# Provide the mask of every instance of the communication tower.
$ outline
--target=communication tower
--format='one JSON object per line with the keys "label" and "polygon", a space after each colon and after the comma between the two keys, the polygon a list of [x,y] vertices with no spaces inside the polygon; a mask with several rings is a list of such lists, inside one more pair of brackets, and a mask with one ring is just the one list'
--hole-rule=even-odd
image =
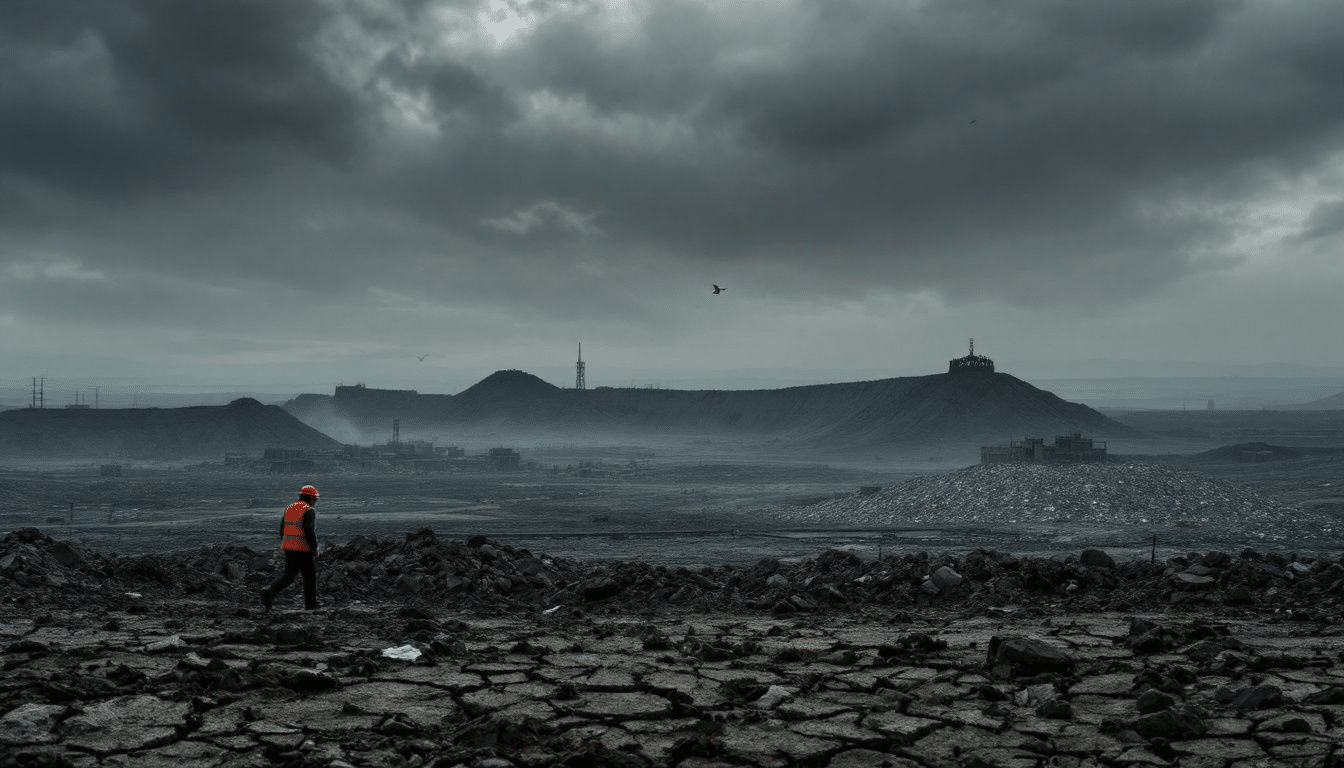
{"label": "communication tower", "polygon": [[969,344],[969,355],[949,361],[949,373],[956,373],[972,371],[994,373],[994,362],[986,356],[974,354],[974,339],[971,338]]}
{"label": "communication tower", "polygon": [[576,363],[576,380],[575,389],[582,390],[586,389],[586,381],[585,364],[582,360],[581,351],[581,341],[578,346],[578,359]]}

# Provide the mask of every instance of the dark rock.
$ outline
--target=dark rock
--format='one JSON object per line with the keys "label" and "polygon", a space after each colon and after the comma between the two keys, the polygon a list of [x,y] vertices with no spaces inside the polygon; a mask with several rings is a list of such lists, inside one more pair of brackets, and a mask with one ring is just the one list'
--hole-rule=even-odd
{"label": "dark rock", "polygon": [[339,680],[331,676],[317,671],[304,669],[287,676],[280,681],[286,687],[301,693],[310,693],[331,690],[340,686]]}
{"label": "dark rock", "polygon": [[1110,555],[1103,551],[1098,549],[1086,549],[1081,552],[1079,556],[1079,564],[1089,568],[1097,568],[1109,570],[1115,569],[1116,565],[1114,560]]}
{"label": "dark rock", "polygon": [[979,696],[983,699],[993,702],[999,702],[1009,700],[1009,695],[993,685],[983,684],[976,689]]}
{"label": "dark rock", "polygon": [[1140,695],[1136,701],[1136,707],[1141,714],[1150,714],[1174,707],[1177,702],[1175,698],[1158,690],[1150,689]]}
{"label": "dark rock", "polygon": [[582,588],[582,599],[586,602],[598,601],[613,597],[623,592],[623,586],[611,578],[600,578],[585,583]]}
{"label": "dark rock", "polygon": [[1016,637],[1002,638],[995,636],[990,638],[987,656],[987,664],[992,671],[1007,666],[1009,675],[1014,677],[1038,674],[1044,672],[1055,672],[1063,674],[1072,674],[1076,665],[1075,660],[1065,651],[1042,641],[1030,638]]}
{"label": "dark rock", "polygon": [[936,639],[924,633],[915,633],[901,637],[893,644],[882,644],[877,649],[878,656],[887,659],[906,656],[912,654],[927,654],[944,650],[949,646],[945,640]]}
{"label": "dark rock", "polygon": [[50,551],[57,561],[67,568],[74,568],[78,567],[84,563],[84,555],[77,545],[66,541],[57,541],[51,547]]}
{"label": "dark rock", "polygon": [[1316,705],[1344,705],[1344,686],[1337,685],[1309,695],[1304,700],[1306,703]]}
{"label": "dark rock", "polygon": [[1144,715],[1135,720],[1131,728],[1141,736],[1150,741],[1157,738],[1163,738],[1169,740],[1179,740],[1200,737],[1207,731],[1207,727],[1201,719],[1191,712],[1175,708],[1170,708],[1155,713]]}
{"label": "dark rock", "polygon": [[1285,700],[1281,689],[1272,685],[1260,685],[1238,692],[1228,703],[1230,707],[1238,710],[1247,711],[1263,710],[1281,706]]}
{"label": "dark rock", "polygon": [[1074,714],[1072,706],[1067,702],[1059,700],[1051,700],[1043,703],[1036,709],[1036,714],[1041,717],[1051,719],[1071,720]]}

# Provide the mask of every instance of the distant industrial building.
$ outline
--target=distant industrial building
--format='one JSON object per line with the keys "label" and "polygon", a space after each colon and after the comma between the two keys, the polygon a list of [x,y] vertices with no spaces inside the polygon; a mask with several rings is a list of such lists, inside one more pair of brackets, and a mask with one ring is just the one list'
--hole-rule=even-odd
{"label": "distant industrial building", "polygon": [[969,355],[949,361],[949,374],[972,372],[994,373],[994,362],[988,357],[974,354],[974,339],[971,338],[969,344]]}
{"label": "distant industrial building", "polygon": [[521,465],[521,457],[514,449],[506,448],[491,448],[487,457],[487,465],[490,469],[498,471],[511,471],[519,469]]}
{"label": "distant industrial building", "polygon": [[1047,444],[1043,438],[1025,438],[1020,442],[1012,442],[1007,446],[987,446],[981,448],[981,464],[1016,463],[1056,464],[1103,462],[1107,457],[1106,443],[1083,437],[1080,432],[1065,436],[1056,436],[1053,444]]}

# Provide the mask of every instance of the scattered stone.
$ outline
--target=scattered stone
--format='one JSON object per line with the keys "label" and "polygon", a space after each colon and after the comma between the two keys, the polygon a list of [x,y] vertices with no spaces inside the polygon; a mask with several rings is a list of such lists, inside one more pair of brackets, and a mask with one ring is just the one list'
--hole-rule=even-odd
{"label": "scattered stone", "polygon": [[[127,557],[89,551],[57,558],[54,541],[33,533],[0,536],[0,766],[259,765],[592,766],[962,766],[1331,765],[1344,760],[1336,739],[1344,696],[1344,641],[1328,630],[1338,613],[1330,585],[1344,579],[1344,568],[1328,557],[1190,553],[1163,564],[1105,562],[1099,549],[1083,557],[1038,559],[981,551],[937,559],[912,553],[869,562],[843,551],[810,560],[693,572],[631,563],[583,563],[539,556],[482,538],[463,544],[425,531],[398,542],[365,539],[324,550],[323,611],[262,613],[255,592],[275,575],[271,561],[235,548],[207,548],[178,556]],[[1177,574],[1218,582],[1209,592],[1178,590],[1193,602],[1164,614]],[[240,566],[232,590],[217,591],[230,562]],[[1256,599],[1236,606],[1226,597],[1239,587]],[[942,584],[935,596],[919,592],[924,579]],[[5,591],[20,573],[35,586]],[[784,601],[792,612],[772,617],[770,607]]]}

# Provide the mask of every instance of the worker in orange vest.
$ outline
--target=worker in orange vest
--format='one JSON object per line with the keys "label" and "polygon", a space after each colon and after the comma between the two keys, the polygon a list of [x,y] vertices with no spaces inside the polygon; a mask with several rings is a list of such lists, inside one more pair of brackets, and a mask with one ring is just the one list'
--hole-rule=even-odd
{"label": "worker in orange vest", "polygon": [[314,610],[318,608],[316,597],[316,560],[320,555],[315,532],[315,505],[319,496],[318,489],[311,485],[305,485],[299,491],[299,499],[285,508],[280,525],[281,540],[280,547],[285,556],[285,569],[279,578],[270,586],[260,591],[261,602],[267,611],[271,610],[274,597],[299,575],[303,576],[305,610]]}

